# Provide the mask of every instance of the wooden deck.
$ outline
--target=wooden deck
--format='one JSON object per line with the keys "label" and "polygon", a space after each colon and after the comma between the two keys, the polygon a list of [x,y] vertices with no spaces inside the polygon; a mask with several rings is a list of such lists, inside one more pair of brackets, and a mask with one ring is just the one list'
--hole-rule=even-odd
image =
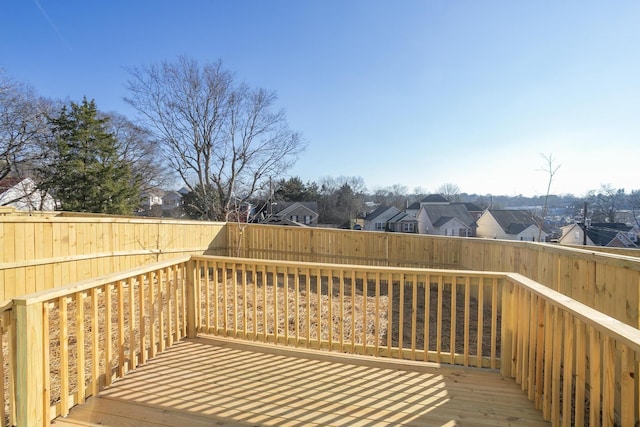
{"label": "wooden deck", "polygon": [[549,426],[513,380],[503,379],[498,372],[438,365],[297,349],[209,337],[183,341],[126,376],[84,404],[74,407],[68,417],[55,419],[51,424],[58,427],[97,426],[254,426],[262,425],[295,426]]}

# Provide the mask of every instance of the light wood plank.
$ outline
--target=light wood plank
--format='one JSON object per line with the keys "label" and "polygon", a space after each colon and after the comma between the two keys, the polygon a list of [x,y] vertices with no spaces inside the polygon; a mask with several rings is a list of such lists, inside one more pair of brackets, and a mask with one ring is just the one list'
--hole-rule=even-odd
{"label": "light wood plank", "polygon": [[431,363],[350,355],[223,338],[200,337],[178,343],[101,392],[99,397],[89,399],[86,404],[75,407],[67,418],[54,420],[53,425],[60,427],[95,426],[132,426],[139,427],[221,425],[336,425],[372,425],[405,426],[443,425],[506,426],[549,426],[513,380],[506,380],[496,371],[448,366]]}

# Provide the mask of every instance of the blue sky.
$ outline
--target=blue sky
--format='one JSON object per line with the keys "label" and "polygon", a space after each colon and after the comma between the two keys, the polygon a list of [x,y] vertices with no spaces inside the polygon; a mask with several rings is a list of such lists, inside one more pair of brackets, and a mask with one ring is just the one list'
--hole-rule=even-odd
{"label": "blue sky", "polygon": [[369,190],[399,184],[432,192],[445,183],[455,183],[464,193],[544,195],[548,178],[541,153],[553,156],[559,166],[551,192],[580,195],[606,184],[629,191],[640,188],[640,1],[414,1],[342,0],[306,1],[186,0],[180,1],[0,0],[0,66],[11,76],[34,87],[43,96],[80,101],[84,95],[95,100],[100,110],[120,112],[134,119],[134,113],[123,102],[128,75],[124,68],[149,65],[184,54],[205,62],[221,59],[227,68],[252,86],[275,90],[292,129],[302,132],[309,146],[290,173],[307,181],[327,176],[361,176]]}

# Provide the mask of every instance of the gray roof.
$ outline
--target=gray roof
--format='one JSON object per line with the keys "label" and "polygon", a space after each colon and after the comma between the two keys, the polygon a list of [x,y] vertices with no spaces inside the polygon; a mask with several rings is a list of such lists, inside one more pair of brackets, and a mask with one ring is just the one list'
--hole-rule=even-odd
{"label": "gray roof", "polygon": [[538,223],[535,218],[530,212],[521,210],[500,210],[488,209],[490,213],[507,234],[516,235],[532,225],[538,226]]}
{"label": "gray roof", "polygon": [[469,227],[475,226],[475,220],[463,204],[440,204],[437,203],[433,204],[425,204],[423,207],[431,222],[435,227],[439,227],[453,218],[457,219],[465,225]]}
{"label": "gray roof", "polygon": [[382,205],[377,208],[373,211],[368,214],[365,218],[366,221],[372,221],[379,216],[391,209],[395,210],[395,214],[396,213],[400,212],[400,210],[393,206],[388,206]]}

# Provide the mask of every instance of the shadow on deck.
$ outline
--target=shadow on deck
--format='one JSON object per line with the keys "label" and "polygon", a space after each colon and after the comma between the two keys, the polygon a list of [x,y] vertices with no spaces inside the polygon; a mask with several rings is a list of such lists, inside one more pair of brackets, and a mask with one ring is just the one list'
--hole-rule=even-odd
{"label": "shadow on deck", "polygon": [[499,372],[437,364],[347,355],[213,337],[203,336],[195,339],[184,340],[126,376],[84,404],[74,407],[68,417],[55,419],[51,424],[57,427],[86,426],[210,426],[214,425],[247,426],[271,425],[288,426],[549,426],[513,380],[503,379]]}

